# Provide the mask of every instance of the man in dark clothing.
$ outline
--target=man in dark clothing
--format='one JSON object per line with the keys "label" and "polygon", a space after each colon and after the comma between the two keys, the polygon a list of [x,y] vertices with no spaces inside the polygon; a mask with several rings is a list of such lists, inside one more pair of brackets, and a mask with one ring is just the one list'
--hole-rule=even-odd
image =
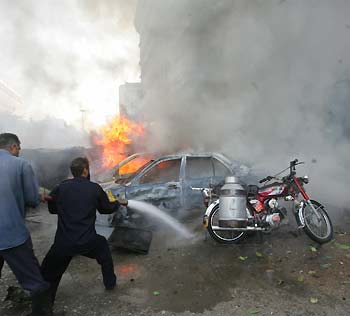
{"label": "man in dark clothing", "polygon": [[2,268],[5,261],[15,275],[20,285],[31,294],[32,302],[32,315],[51,315],[49,288],[49,284],[42,277],[39,264],[33,252],[33,247],[30,235],[25,223],[26,207],[35,207],[39,205],[41,199],[39,192],[38,184],[35,178],[32,168],[28,162],[18,157],[21,148],[19,138],[14,134],[8,133],[0,134],[0,251],[0,278]]}
{"label": "man in dark clothing", "polygon": [[110,290],[114,288],[116,284],[116,279],[112,257],[108,245],[107,241],[103,236],[97,235],[95,228],[96,210],[103,214],[109,214],[117,211],[120,205],[127,205],[127,201],[114,202],[110,202],[107,195],[99,185],[89,181],[89,161],[85,158],[79,157],[72,161],[70,169],[74,178],[64,181],[53,190],[50,194],[52,200],[48,202],[49,212],[58,215],[58,224],[56,233],[54,243],[44,259],[41,269],[44,279],[50,283],[53,303],[59,283],[72,258],[77,255],[82,255],[91,258],[96,259],[101,266],[104,284],[106,289]]}

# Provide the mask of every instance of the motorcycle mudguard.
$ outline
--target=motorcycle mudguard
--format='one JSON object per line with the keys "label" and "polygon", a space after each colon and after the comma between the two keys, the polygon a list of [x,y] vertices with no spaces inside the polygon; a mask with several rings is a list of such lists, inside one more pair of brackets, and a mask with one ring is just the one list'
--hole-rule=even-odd
{"label": "motorcycle mudguard", "polygon": [[219,199],[216,200],[210,204],[206,210],[204,215],[203,216],[203,226],[206,228],[208,228],[208,223],[209,217],[214,207],[219,204]]}
{"label": "motorcycle mudguard", "polygon": [[303,201],[301,202],[300,203],[298,209],[295,215],[298,217],[298,223],[301,227],[305,227],[305,223],[303,215],[303,211],[305,204]]}
{"label": "motorcycle mudguard", "polygon": [[205,212],[204,216],[209,216],[213,208],[218,204],[219,204],[219,199],[216,200],[209,205]]}

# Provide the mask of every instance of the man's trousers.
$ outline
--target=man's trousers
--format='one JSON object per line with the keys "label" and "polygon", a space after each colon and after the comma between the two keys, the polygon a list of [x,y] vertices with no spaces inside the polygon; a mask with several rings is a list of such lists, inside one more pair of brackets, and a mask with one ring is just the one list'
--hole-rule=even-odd
{"label": "man's trousers", "polygon": [[108,289],[112,289],[116,284],[116,279],[112,257],[110,251],[107,241],[104,237],[97,235],[96,241],[93,244],[93,246],[88,247],[89,249],[85,251],[79,251],[75,252],[68,248],[66,252],[64,245],[53,244],[43,261],[41,268],[42,274],[45,280],[50,283],[50,287],[52,296],[52,301],[54,301],[59,283],[70,262],[75,255],[82,255],[97,260],[101,267],[103,278],[103,282],[107,290]]}
{"label": "man's trousers", "polygon": [[5,261],[13,272],[22,288],[30,292],[31,295],[33,296],[46,290],[49,288],[49,284],[43,278],[40,270],[40,266],[37,259],[34,254],[31,238],[30,238],[24,243],[16,247],[4,250],[0,250],[0,277],[1,275],[1,271]]}

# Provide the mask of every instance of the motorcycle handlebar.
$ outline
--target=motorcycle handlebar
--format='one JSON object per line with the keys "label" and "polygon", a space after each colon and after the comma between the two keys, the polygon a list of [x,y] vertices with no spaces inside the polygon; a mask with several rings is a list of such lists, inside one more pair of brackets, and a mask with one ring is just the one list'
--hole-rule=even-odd
{"label": "motorcycle handlebar", "polygon": [[[290,161],[290,165],[289,170],[290,168],[290,173],[289,175],[282,178],[283,181],[288,180],[288,179],[296,174],[295,170],[295,166],[300,164],[304,164],[304,162],[299,162],[299,160],[297,159],[292,160],[294,161]],[[263,183],[271,180],[275,178],[277,179],[276,176],[285,171],[289,169],[287,168],[286,168],[279,173],[274,176],[269,176],[265,178],[260,180],[259,183]]]}
{"label": "motorcycle handlebar", "polygon": [[290,162],[290,176],[292,176],[296,174],[295,169],[296,171],[295,166],[297,165],[304,164],[304,162],[299,162],[298,159],[296,159]]}
{"label": "motorcycle handlebar", "polygon": [[296,159],[290,162],[290,166],[292,167],[296,165],[297,165],[298,161],[298,159]]}
{"label": "motorcycle handlebar", "polygon": [[269,181],[274,178],[271,176],[269,176],[259,181],[259,183],[263,183],[267,181]]}
{"label": "motorcycle handlebar", "polygon": [[191,187],[191,190],[195,191],[199,191],[210,190],[210,188],[196,187]]}

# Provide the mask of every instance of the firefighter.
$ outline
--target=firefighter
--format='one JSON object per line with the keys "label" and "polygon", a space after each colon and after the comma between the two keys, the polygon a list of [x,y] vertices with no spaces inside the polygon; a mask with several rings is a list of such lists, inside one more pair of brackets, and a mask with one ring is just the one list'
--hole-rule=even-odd
{"label": "firefighter", "polygon": [[70,168],[73,178],[64,181],[55,188],[50,194],[51,200],[47,201],[50,214],[57,214],[58,220],[57,229],[54,242],[44,259],[41,268],[44,279],[49,282],[52,296],[52,305],[54,302],[58,286],[62,276],[74,256],[79,255],[94,259],[101,265],[104,286],[106,290],[112,290],[116,285],[116,276],[114,272],[114,266],[110,250],[107,241],[104,237],[97,234],[95,229],[96,209],[102,214],[109,214],[117,211],[121,204],[127,206],[127,200],[117,200],[114,202],[110,202],[107,195],[99,185],[90,181],[89,160],[83,157],[78,157],[72,161]]}
{"label": "firefighter", "polygon": [[25,219],[26,207],[37,207],[42,199],[39,193],[39,188],[33,172],[32,168],[28,162],[18,157],[21,148],[19,139],[16,134],[6,133],[0,134],[0,249],[0,278],[2,268],[5,261],[15,275],[20,285],[31,294],[32,302],[32,315],[51,315],[49,285],[42,276],[40,270],[40,266],[37,259],[34,255],[32,241],[28,230],[25,225]]}

